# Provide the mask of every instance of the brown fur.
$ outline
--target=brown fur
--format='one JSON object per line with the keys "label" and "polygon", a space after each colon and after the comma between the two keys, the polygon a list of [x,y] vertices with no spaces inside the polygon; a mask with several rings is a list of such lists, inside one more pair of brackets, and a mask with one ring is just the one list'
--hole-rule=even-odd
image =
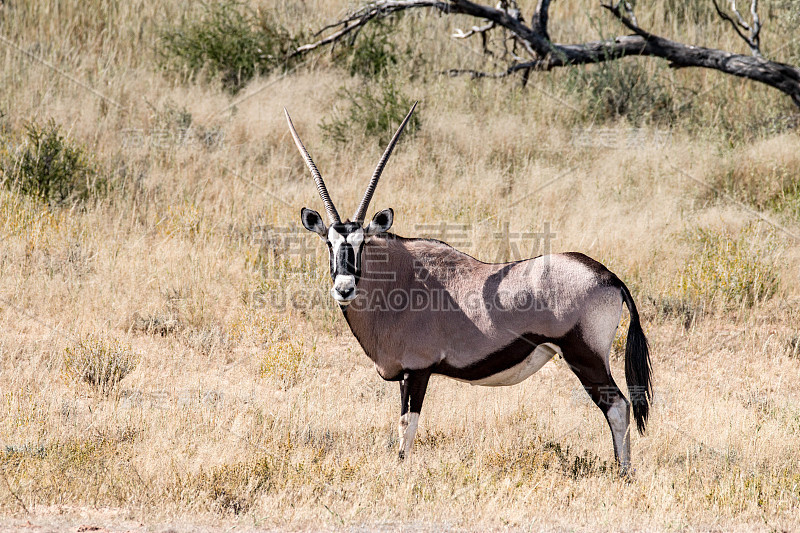
{"label": "brown fur", "polygon": [[548,339],[560,339],[580,325],[587,342],[596,352],[608,354],[620,316],[622,301],[619,288],[609,283],[614,276],[598,263],[578,254],[555,254],[513,263],[489,264],[477,260],[439,241],[412,239],[386,235],[375,238],[365,245],[363,256],[363,276],[358,285],[358,295],[344,312],[350,327],[384,379],[397,379],[403,371],[434,368],[438,365],[462,369],[476,363],[528,333]]}

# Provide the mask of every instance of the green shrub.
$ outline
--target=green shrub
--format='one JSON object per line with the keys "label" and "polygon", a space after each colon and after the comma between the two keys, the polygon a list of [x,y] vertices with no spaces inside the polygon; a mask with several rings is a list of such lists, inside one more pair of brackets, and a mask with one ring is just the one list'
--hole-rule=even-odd
{"label": "green shrub", "polygon": [[267,11],[256,12],[237,0],[227,0],[220,2],[202,3],[199,19],[183,19],[178,25],[161,29],[159,54],[161,66],[167,70],[175,71],[190,79],[194,79],[198,73],[203,72],[213,78],[219,77],[224,87],[235,94],[252,78],[287,64],[289,52],[293,50],[297,40]]}
{"label": "green shrub", "polygon": [[2,175],[2,182],[7,188],[18,191],[24,194],[40,198],[53,204],[64,204],[87,200],[92,194],[100,191],[103,182],[85,149],[81,146],[70,142],[61,132],[60,128],[52,119],[44,127],[33,123],[27,124],[25,138],[16,148],[12,148],[12,138],[4,136],[3,141],[4,148],[0,158],[0,171]]}
{"label": "green shrub", "polygon": [[604,62],[593,65],[575,67],[570,70],[567,80],[568,92],[576,96],[582,108],[584,120],[595,121],[607,121],[623,117],[633,124],[638,125],[647,122],[669,125],[679,115],[683,106],[675,98],[675,88],[667,86],[657,74],[650,73],[639,60],[630,58],[621,60]]}
{"label": "green shrub", "polygon": [[290,322],[283,316],[270,312],[254,309],[244,309],[227,327],[227,337],[236,344],[252,343],[260,353],[260,364],[259,373],[262,378],[269,378],[284,388],[291,388],[300,381],[312,360],[313,348],[307,350],[302,341],[293,340]]}
{"label": "green shrub", "polygon": [[302,343],[289,340],[270,342],[266,347],[260,363],[260,377],[270,378],[278,382],[285,388],[289,388],[297,384],[301,377],[308,358]]}
{"label": "green shrub", "polygon": [[[767,5],[767,16],[769,20],[777,26],[776,30],[787,35],[793,35],[800,26],[800,1],[796,0],[778,0]],[[800,40],[796,39],[791,39],[786,42],[781,42],[778,47],[780,54],[776,59],[792,64],[796,64],[800,62]]]}
{"label": "green shrub", "polygon": [[796,148],[796,137],[792,135],[783,135],[756,142],[743,151],[739,150],[732,151],[730,159],[725,163],[714,168],[708,179],[710,187],[701,193],[701,198],[705,200],[715,200],[729,196],[753,206],[757,210],[770,210],[800,221],[800,155]]}
{"label": "green shrub", "polygon": [[[346,101],[345,109],[336,109],[332,117],[323,120],[320,126],[326,138],[337,143],[346,144],[360,137],[377,140],[382,145],[386,145],[412,106],[414,101],[398,88],[393,80],[384,79],[374,88],[367,84],[362,85],[358,91],[350,91],[344,88],[339,91],[338,96]],[[405,138],[412,136],[420,127],[419,114],[415,111],[404,131]]]}
{"label": "green shrub", "polygon": [[713,198],[719,196],[722,191],[761,210],[769,209],[779,213],[786,213],[796,220],[800,220],[800,176],[792,169],[773,164],[767,172],[754,174],[752,168],[742,168],[745,166],[732,167],[712,176],[714,188],[709,194]]}
{"label": "green shrub", "polygon": [[381,25],[376,25],[361,33],[350,50],[348,56],[348,65],[351,76],[359,75],[367,77],[379,77],[385,75],[391,66],[397,64],[398,60],[394,43],[389,40],[390,31],[393,26]]}
{"label": "green shrub", "polygon": [[763,235],[757,235],[753,227],[748,227],[735,237],[720,232],[708,230],[697,230],[688,237],[697,251],[686,264],[680,280],[680,290],[686,300],[710,307],[728,308],[753,305],[758,302],[771,298],[779,289],[779,278],[775,268],[774,247],[764,241]]}
{"label": "green shrub", "polygon": [[110,396],[120,381],[134,370],[138,363],[138,356],[132,351],[131,347],[115,339],[108,339],[90,335],[81,339],[71,346],[65,349],[64,358],[64,372],[67,377],[75,381],[87,383],[100,396]]}

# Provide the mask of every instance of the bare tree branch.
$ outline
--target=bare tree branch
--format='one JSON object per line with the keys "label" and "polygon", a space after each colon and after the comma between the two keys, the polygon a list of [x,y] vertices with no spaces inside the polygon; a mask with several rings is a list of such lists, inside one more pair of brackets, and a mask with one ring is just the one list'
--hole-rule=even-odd
{"label": "bare tree branch", "polygon": [[[517,44],[523,46],[529,54],[536,56],[534,51],[530,50],[526,44],[518,35],[503,28],[500,29],[505,33],[501,41],[503,49],[502,59],[515,62],[523,60],[516,54]],[[457,28],[451,37],[456,38],[467,38],[477,34],[481,36],[482,47],[485,54],[490,55],[495,55],[489,46],[488,37],[490,31],[496,28],[496,22],[490,21],[482,26],[473,26],[471,30],[467,32]],[[521,11],[518,7],[515,0],[501,0],[496,8],[509,14],[513,18],[524,24],[524,20]],[[514,44],[509,51],[508,44],[509,39]]]}
{"label": "bare tree branch", "polygon": [[[751,0],[751,10],[752,24],[748,24],[737,9],[735,0],[731,0],[731,11],[737,16],[736,20],[721,9],[716,0],[712,0],[718,14],[723,20],[727,21],[742,39],[747,43],[751,50],[752,55],[758,57],[762,57],[760,50],[760,32],[761,28],[760,19],[757,13],[757,0]],[[750,36],[745,35],[742,30],[750,32]]]}
{"label": "bare tree branch", "polygon": [[549,41],[550,39],[548,31],[549,7],[551,0],[539,0],[533,16],[531,26],[532,30],[544,36]]}
{"label": "bare tree branch", "polygon": [[673,68],[707,68],[762,83],[777,89],[787,95],[800,107],[800,67],[763,59],[759,47],[761,24],[757,11],[757,0],[751,0],[751,22],[747,23],[736,8],[735,0],[731,0],[731,8],[737,19],[721,10],[715,1],[715,5],[721,18],[731,24],[750,47],[752,55],[743,55],[722,50],[685,44],[653,34],[640,27],[634,13],[632,4],[625,0],[615,0],[601,5],[634,34],[610,39],[573,44],[559,44],[551,41],[548,30],[550,0],[539,0],[530,25],[526,25],[513,0],[501,0],[495,8],[468,0],[373,0],[342,20],[330,25],[328,29],[342,26],[339,30],[315,42],[297,48],[292,55],[298,55],[335,42],[371,22],[389,17],[396,13],[411,9],[429,9],[446,15],[457,14],[467,15],[485,21],[468,32],[456,33],[457,38],[478,34],[484,38],[491,30],[500,29],[509,32],[514,41],[521,44],[531,57],[531,61],[522,61],[512,51],[505,59],[511,63],[506,72],[491,74],[477,71],[452,69],[446,72],[450,75],[468,74],[474,77],[503,78],[520,71],[524,81],[531,70],[549,70],[553,68],[617,60],[627,56],[647,56],[663,59]]}
{"label": "bare tree branch", "polygon": [[492,73],[470,69],[448,69],[442,73],[452,77],[464,75],[469,75],[472,79],[487,78],[493,78],[495,79],[504,78],[521,71],[524,73],[533,70],[541,70],[542,65],[542,61],[534,60],[515,64],[511,66],[505,71]]}
{"label": "bare tree branch", "polygon": [[452,77],[467,75],[473,79],[488,78],[492,78],[497,79],[509,76],[513,72],[507,71],[494,73],[475,70],[473,69],[450,69],[442,72],[442,73]]}
{"label": "bare tree branch", "polygon": [[495,27],[495,23],[491,21],[483,26],[474,26],[467,32],[457,28],[451,36],[451,37],[459,39],[465,39],[477,34],[479,34],[481,38],[483,52],[488,55],[493,55],[493,54],[488,45],[487,33]]}
{"label": "bare tree branch", "polygon": [[467,38],[479,33],[484,33],[494,28],[495,25],[494,22],[490,22],[483,26],[474,26],[467,32],[457,28],[452,35],[453,38],[461,38],[459,39]]}
{"label": "bare tree branch", "polygon": [[342,29],[320,40],[299,47],[288,56],[294,57],[340,40],[354,30],[361,28],[372,20],[385,18],[397,12],[413,8],[436,7],[441,10],[445,3],[434,0],[385,0],[368,4],[342,20],[330,24],[314,34],[316,36],[322,34],[326,30],[342,25]]}

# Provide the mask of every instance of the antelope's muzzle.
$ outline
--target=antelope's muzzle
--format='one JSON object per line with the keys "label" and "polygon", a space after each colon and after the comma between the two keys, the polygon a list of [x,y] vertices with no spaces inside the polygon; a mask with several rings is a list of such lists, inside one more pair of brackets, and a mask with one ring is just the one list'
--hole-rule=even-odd
{"label": "antelope's muzzle", "polygon": [[356,296],[356,283],[355,276],[351,275],[336,275],[333,286],[330,292],[332,297],[341,305],[348,305]]}

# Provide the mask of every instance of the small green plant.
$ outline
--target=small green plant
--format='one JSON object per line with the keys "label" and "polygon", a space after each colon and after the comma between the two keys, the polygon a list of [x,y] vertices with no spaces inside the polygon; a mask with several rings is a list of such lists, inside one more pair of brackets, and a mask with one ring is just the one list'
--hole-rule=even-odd
{"label": "small green plant", "polygon": [[253,77],[266,73],[288,62],[288,56],[297,41],[286,28],[276,21],[269,11],[254,11],[240,1],[226,0],[221,2],[202,3],[199,19],[185,19],[178,25],[165,27],[161,32],[159,55],[161,66],[167,70],[175,71],[189,79],[194,79],[202,70],[211,77],[219,77],[224,87],[235,94]]}
{"label": "small green plant", "polygon": [[161,228],[168,236],[177,236],[186,235],[193,236],[199,234],[202,228],[203,214],[195,203],[185,201],[179,205],[170,205],[165,216],[165,223]]}
{"label": "small green plant", "polygon": [[59,205],[87,200],[92,194],[100,191],[103,182],[84,147],[71,142],[63,135],[59,126],[52,119],[43,126],[31,123],[26,126],[25,140],[14,150],[7,149],[12,140],[4,137],[3,142],[6,146],[0,161],[0,173],[2,173],[2,182],[7,188],[18,191],[24,194],[42,199],[52,204]]}
{"label": "small green plant", "polygon": [[370,78],[379,77],[385,75],[390,67],[398,63],[398,57],[396,53],[396,47],[389,37],[392,26],[382,25],[376,25],[367,32],[363,32],[355,42],[348,54],[349,71],[351,76],[359,75]]}
{"label": "small green plant", "polygon": [[306,361],[306,355],[302,343],[285,340],[269,343],[266,347],[266,351],[261,359],[260,371],[261,377],[268,377],[274,379],[287,388],[295,385],[300,379],[302,370]]}
{"label": "small green plant", "polygon": [[693,302],[687,298],[683,293],[679,295],[663,295],[659,297],[648,297],[650,303],[654,308],[657,317],[677,319],[681,322],[687,331],[702,318],[704,310],[702,303]]}
{"label": "small green plant", "polygon": [[605,476],[614,470],[606,461],[586,451],[581,454],[576,453],[568,446],[564,446],[560,443],[538,439],[519,445],[512,445],[490,454],[486,464],[490,470],[506,475],[510,472],[522,472],[528,475],[536,475],[545,470],[555,469],[560,470],[563,474],[575,479]]}
{"label": "small green plant", "polygon": [[[338,96],[347,102],[345,109],[335,109],[333,116],[324,120],[320,125],[326,138],[340,144],[346,144],[359,137],[378,140],[379,144],[386,145],[413,104],[413,100],[402,92],[392,79],[384,79],[375,88],[366,84],[356,91],[341,89]],[[415,113],[411,118],[404,131],[405,138],[412,136],[420,127],[419,114]]]}
{"label": "small green plant", "polygon": [[176,137],[180,141],[186,141],[185,136],[188,130],[193,127],[193,115],[183,106],[179,106],[168,100],[163,106],[156,110],[152,117],[153,121],[153,128],[160,132],[168,133]]}
{"label": "small green plant", "polygon": [[151,335],[158,335],[164,337],[177,333],[180,329],[182,325],[176,313],[168,312],[162,314],[142,315],[134,313],[131,323],[130,329],[135,332]]}
{"label": "small green plant", "polygon": [[200,490],[210,501],[214,509],[219,512],[238,514],[246,513],[252,506],[260,494],[267,492],[272,488],[274,473],[273,459],[268,456],[254,462],[223,465],[212,468],[209,472],[203,472],[196,478],[195,483]]}
{"label": "small green plant", "polygon": [[271,379],[284,388],[289,388],[297,384],[309,362],[310,356],[303,343],[293,339],[294,335],[290,322],[283,316],[261,309],[244,309],[227,326],[227,336],[234,344],[251,344],[260,354],[259,374],[263,378]]}
{"label": "small green plant", "polygon": [[[779,0],[770,5],[771,11],[768,15],[771,21],[774,21],[779,31],[789,32],[791,35],[800,25],[800,1],[796,0]],[[796,39],[792,39],[780,46],[782,60],[792,64],[797,64],[800,60],[800,42]]]}
{"label": "small green plant", "polygon": [[715,200],[729,196],[751,205],[759,210],[770,210],[787,215],[796,220],[800,220],[800,156],[795,149],[792,137],[780,137],[764,141],[753,147],[750,152],[742,156],[738,153],[729,163],[716,168],[709,178],[711,187],[700,197],[707,200]]}
{"label": "small green plant", "polygon": [[725,308],[744,306],[750,307],[756,303],[771,298],[779,289],[779,278],[775,268],[773,247],[768,244],[756,246],[753,242],[763,242],[763,236],[756,236],[754,228],[748,227],[735,237],[719,232],[708,230],[698,230],[689,236],[697,250],[685,267],[680,280],[681,292],[689,301],[702,303],[711,307],[715,305]]}
{"label": "small green plant", "polygon": [[606,121],[622,117],[632,124],[637,125],[644,123],[668,124],[675,120],[681,110],[681,105],[674,99],[675,89],[666,86],[660,77],[647,71],[642,63],[634,59],[611,61],[571,69],[567,81],[568,91],[577,96],[583,109],[583,120]]}
{"label": "small green plant", "polygon": [[98,394],[102,396],[110,396],[122,379],[131,373],[138,364],[138,357],[132,350],[130,346],[112,338],[106,338],[90,335],[82,338],[71,346],[65,349],[64,358],[64,370],[67,377],[75,381],[86,383]]}

